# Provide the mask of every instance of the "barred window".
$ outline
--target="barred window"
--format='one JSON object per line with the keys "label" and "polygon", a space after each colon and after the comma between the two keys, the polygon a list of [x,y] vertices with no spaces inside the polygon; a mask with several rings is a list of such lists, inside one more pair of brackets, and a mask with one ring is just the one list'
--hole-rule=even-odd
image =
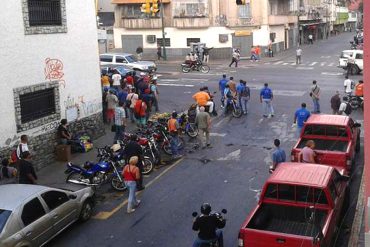
{"label": "barred window", "polygon": [[61,7],[61,3],[60,0],[28,0],[28,5],[29,25],[32,26],[51,26],[62,25]]}
{"label": "barred window", "polygon": [[[171,45],[170,38],[165,38],[165,45],[166,47],[170,47]],[[161,46],[162,48],[163,44],[163,39],[161,38],[157,38],[157,45]]]}
{"label": "barred window", "polygon": [[190,44],[193,43],[199,43],[200,42],[200,38],[188,38],[186,40],[187,42],[187,46],[190,47]]}
{"label": "barred window", "polygon": [[250,3],[246,3],[245,5],[238,5],[239,11],[239,18],[251,18],[251,14]]}
{"label": "barred window", "polygon": [[55,99],[54,88],[47,89],[34,92],[24,94],[19,96],[20,101],[21,115],[21,120],[22,124],[38,119],[54,114],[55,114],[56,110],[55,105]]}

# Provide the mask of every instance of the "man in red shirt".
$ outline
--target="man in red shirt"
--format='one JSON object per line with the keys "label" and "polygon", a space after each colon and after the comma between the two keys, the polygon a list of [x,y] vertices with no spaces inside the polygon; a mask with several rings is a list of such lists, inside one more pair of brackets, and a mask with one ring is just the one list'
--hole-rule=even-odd
{"label": "man in red shirt", "polygon": [[131,74],[131,73],[130,71],[127,75],[126,80],[128,81],[126,83],[129,85],[133,86],[134,82],[134,80]]}

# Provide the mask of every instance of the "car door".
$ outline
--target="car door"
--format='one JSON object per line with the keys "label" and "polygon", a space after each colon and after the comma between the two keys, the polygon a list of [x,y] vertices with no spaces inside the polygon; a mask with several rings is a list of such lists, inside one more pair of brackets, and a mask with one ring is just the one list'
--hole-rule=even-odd
{"label": "car door", "polygon": [[41,194],[41,198],[43,199],[49,210],[50,217],[53,221],[53,226],[56,232],[62,230],[70,224],[74,222],[78,217],[78,208],[75,200],[69,198],[68,194],[64,192],[55,190],[50,190]]}
{"label": "car door", "polygon": [[127,61],[124,56],[119,56],[118,54],[115,58],[115,63],[119,65],[127,64]]}
{"label": "car door", "polygon": [[363,53],[357,53],[355,57],[355,64],[357,64],[357,65],[361,71],[362,69],[363,71]]}
{"label": "car door", "polygon": [[40,246],[54,235],[53,226],[52,221],[49,216],[46,212],[44,207],[40,201],[38,197],[34,197],[34,198],[26,202],[23,207],[20,216],[20,220],[23,225],[21,232],[22,238],[26,239],[26,241],[32,243],[33,246]]}

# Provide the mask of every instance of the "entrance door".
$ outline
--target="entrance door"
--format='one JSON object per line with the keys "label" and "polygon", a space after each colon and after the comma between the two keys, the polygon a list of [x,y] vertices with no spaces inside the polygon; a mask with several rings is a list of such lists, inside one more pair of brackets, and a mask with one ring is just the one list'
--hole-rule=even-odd
{"label": "entrance door", "polygon": [[291,48],[295,45],[294,42],[294,31],[295,30],[291,29],[288,31],[289,39],[289,48]]}
{"label": "entrance door", "polygon": [[239,48],[241,52],[241,57],[249,57],[250,55],[250,51],[251,47],[253,44],[253,36],[252,34],[247,36],[235,36],[235,34],[233,34],[232,37],[232,44],[233,48]]}
{"label": "entrance door", "polygon": [[284,50],[288,49],[288,31],[289,30],[285,29],[284,36]]}
{"label": "entrance door", "polygon": [[144,47],[143,46],[143,35],[123,35],[121,36],[122,46],[123,52],[127,53],[136,54],[136,50],[138,46]]}

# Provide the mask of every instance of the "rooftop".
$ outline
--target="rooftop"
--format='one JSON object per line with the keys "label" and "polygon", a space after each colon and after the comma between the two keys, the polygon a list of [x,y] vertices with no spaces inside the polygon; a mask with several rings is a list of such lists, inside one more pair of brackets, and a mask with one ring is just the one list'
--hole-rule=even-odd
{"label": "rooftop", "polygon": [[312,114],[306,122],[308,124],[317,124],[328,125],[345,126],[348,124],[349,118],[348,116],[323,114]]}

